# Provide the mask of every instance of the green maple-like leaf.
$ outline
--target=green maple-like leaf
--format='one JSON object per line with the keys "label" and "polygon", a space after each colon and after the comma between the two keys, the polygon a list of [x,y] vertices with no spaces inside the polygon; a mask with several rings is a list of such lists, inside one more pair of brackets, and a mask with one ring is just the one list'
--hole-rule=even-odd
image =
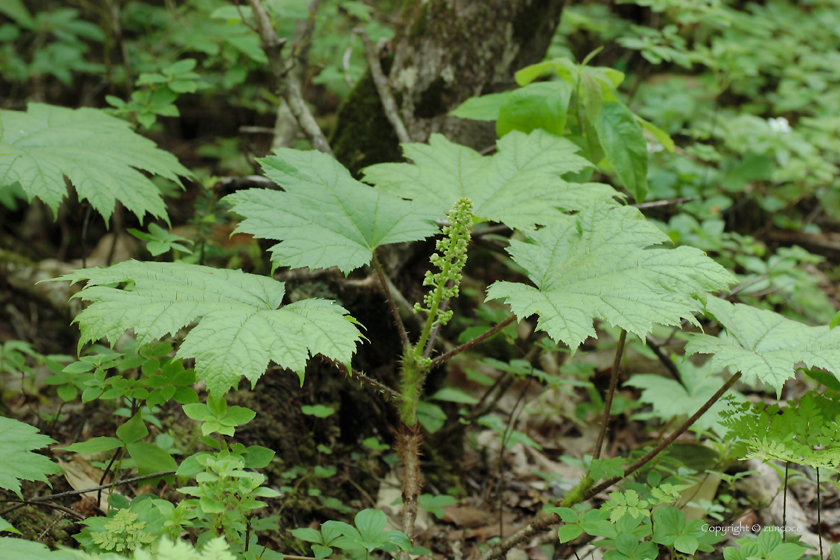
{"label": "green maple-like leaf", "polygon": [[[133,328],[140,344],[174,333],[194,321],[199,322],[185,338],[176,357],[195,358],[197,378],[204,379],[211,393],[220,394],[237,385],[242,374],[254,384],[265,371],[269,361],[298,372],[302,383],[306,361],[310,355],[318,354],[348,364],[360,335],[343,308],[328,301],[314,298],[296,302],[280,308],[285,291],[284,284],[269,278],[236,271],[177,263],[158,263],[127,261],[102,270],[98,268],[77,270],[56,280],[88,281],[87,286],[76,296],[93,303],[74,320],[81,326],[81,344],[105,337],[113,343],[128,329]],[[106,285],[129,282],[125,290]]]}
{"label": "green maple-like leaf", "polygon": [[191,173],[170,154],[156,148],[153,142],[133,132],[128,122],[109,116],[95,109],[85,108],[75,110],[41,104],[31,103],[26,112],[0,111],[0,186],[19,183],[29,199],[40,197],[55,213],[67,194],[65,175],[74,186],[80,200],[86,200],[108,221],[117,200],[141,219],[147,212],[158,218],[167,218],[166,208],[159,190],[139,169],[180,183],[179,176],[191,177]]}
{"label": "green maple-like leaf", "polygon": [[498,154],[485,157],[468,147],[452,143],[441,135],[433,134],[428,144],[403,144],[403,154],[414,163],[390,163],[374,165],[363,170],[366,180],[395,195],[419,201],[433,209],[437,219],[443,219],[456,200],[463,197],[472,199],[475,217],[501,222],[518,229],[532,229],[535,224],[547,225],[563,217],[563,210],[578,210],[596,201],[611,202],[619,194],[609,185],[568,183],[561,178],[561,174],[578,172],[591,165],[575,152],[579,149],[569,141],[538,129],[528,134],[517,131],[510,132],[497,142]]}
{"label": "green maple-like leaf", "polygon": [[[702,366],[696,366],[687,359],[682,359],[677,364],[682,384],[675,380],[652,374],[636,374],[623,384],[642,389],[640,402],[651,404],[656,415],[664,421],[679,417],[691,415],[703,406],[724,384],[724,380],[712,374],[720,370],[713,369],[709,361]],[[731,395],[731,400],[719,400],[694,423],[693,427],[702,430],[713,429],[722,435],[726,434],[726,428],[721,423],[721,413],[732,409],[732,402],[744,402],[746,397],[734,391]]]}
{"label": "green maple-like leaf", "polygon": [[280,240],[272,249],[272,262],[277,266],[323,268],[336,266],[345,274],[370,262],[374,248],[387,244],[419,240],[436,234],[439,230],[433,223],[435,216],[418,204],[400,199],[355,180],[345,168],[333,158],[320,152],[279,149],[275,155],[259,160],[267,176],[285,190],[251,189],[235,193],[224,199],[233,204],[235,212],[245,217],[236,231],[252,234],[260,238]]}
{"label": "green maple-like leaf", "polygon": [[516,262],[525,269],[536,287],[510,282],[495,282],[488,290],[487,299],[504,299],[519,318],[539,315],[538,328],[575,350],[588,336],[595,336],[592,319],[601,318],[642,338],[651,330],[652,324],[678,325],[682,317],[696,324],[693,313],[701,309],[701,301],[709,291],[727,289],[735,280],[733,276],[698,249],[687,247],[674,249],[652,248],[669,240],[655,225],[646,221],[637,209],[630,207],[611,208],[603,204],[585,209],[576,216],[563,216],[554,224],[535,232],[528,243],[513,241],[508,251]]}
{"label": "green maple-like leaf", "polygon": [[47,436],[38,433],[37,428],[12,419],[0,417],[0,488],[11,490],[21,497],[19,480],[23,480],[49,482],[45,476],[62,472],[61,468],[46,457],[30,451],[42,448],[56,442]]}
{"label": "green maple-like leaf", "polygon": [[796,363],[803,362],[808,366],[823,368],[840,377],[840,330],[830,330],[828,326],[810,327],[784,317],[771,311],[759,309],[743,304],[733,304],[714,297],[707,302],[706,309],[727,330],[718,337],[701,334],[693,334],[686,348],[687,355],[696,353],[713,354],[710,367],[715,368],[729,367],[732,372],[740,371],[744,381],[749,382],[757,378],[780,391],[786,380],[794,376]]}

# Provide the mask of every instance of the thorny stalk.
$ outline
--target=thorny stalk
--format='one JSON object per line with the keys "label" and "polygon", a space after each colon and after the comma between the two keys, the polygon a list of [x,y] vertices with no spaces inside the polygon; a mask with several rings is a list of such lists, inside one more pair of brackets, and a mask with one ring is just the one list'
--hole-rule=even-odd
{"label": "thorny stalk", "polygon": [[374,252],[372,261],[378,278],[380,282],[398,329],[403,347],[406,348],[410,346],[410,342],[407,335],[405,327],[401,318],[392,294],[389,284],[376,254]]}

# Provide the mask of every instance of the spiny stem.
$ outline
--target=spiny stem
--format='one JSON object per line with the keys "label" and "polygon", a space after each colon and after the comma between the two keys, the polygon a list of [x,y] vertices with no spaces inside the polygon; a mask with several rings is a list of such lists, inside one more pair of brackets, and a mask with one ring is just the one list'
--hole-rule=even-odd
{"label": "spiny stem", "polygon": [[395,302],[387,281],[386,277],[379,261],[374,251],[372,262],[380,283],[388,301],[390,308],[398,329],[402,343],[404,348],[409,346],[410,344],[405,327],[400,316]]}
{"label": "spiny stem", "polygon": [[380,394],[387,399],[398,403],[403,400],[403,396],[399,393],[391,388],[359,371],[350,368],[346,365],[322,356],[326,361],[339,368],[344,370],[349,377],[369,387]]}
{"label": "spiny stem", "polygon": [[[734,375],[693,415],[674,432],[654,449],[632,465],[626,468],[622,476],[609,479],[598,485],[593,487],[592,480],[589,476],[585,476],[578,485],[567,493],[567,498],[561,502],[565,508],[587,500],[632,474],[651,460],[691,426],[734,385],[741,376],[740,372]],[[515,546],[561,522],[560,517],[556,514],[551,514],[541,511],[529,525],[490,549],[481,556],[479,560],[491,560],[502,557],[509,550]]]}
{"label": "spiny stem", "polygon": [[473,339],[432,360],[430,365],[430,369],[435,368],[456,355],[468,350],[493,336],[517,319],[512,315],[489,330]]}
{"label": "spiny stem", "polygon": [[593,453],[592,459],[597,461],[600,457],[602,448],[610,418],[611,407],[619,375],[619,368],[626,339],[626,330],[622,329],[616,350],[611,374],[610,383],[605,403],[605,407],[600,429]]}

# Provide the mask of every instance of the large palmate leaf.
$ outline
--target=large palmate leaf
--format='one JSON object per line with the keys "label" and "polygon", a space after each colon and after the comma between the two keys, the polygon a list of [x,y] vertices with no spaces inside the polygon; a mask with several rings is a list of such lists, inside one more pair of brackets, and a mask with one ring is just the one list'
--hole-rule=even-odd
{"label": "large palmate leaf", "polygon": [[0,417],[0,488],[11,490],[21,497],[19,480],[39,481],[48,482],[46,475],[62,472],[61,468],[46,457],[32,452],[32,450],[45,447],[56,442],[47,436],[38,433],[37,428],[12,419]]}
{"label": "large palmate leaf", "polygon": [[510,282],[495,282],[488,290],[487,299],[504,299],[519,318],[539,315],[538,328],[575,349],[589,336],[594,336],[593,318],[602,318],[641,337],[650,331],[652,324],[678,325],[682,317],[696,324],[693,313],[701,309],[701,301],[709,291],[727,289],[735,280],[728,272],[698,249],[687,247],[673,249],[651,248],[669,240],[656,226],[646,221],[637,209],[630,207],[611,208],[603,205],[586,208],[576,216],[562,216],[555,224],[535,232],[528,243],[513,241],[508,251],[516,262],[525,269],[536,287]]}
{"label": "large palmate leaf", "polygon": [[467,197],[472,199],[475,217],[501,222],[518,229],[532,229],[536,224],[547,225],[563,217],[563,210],[578,210],[596,201],[611,202],[618,193],[607,185],[567,183],[559,175],[578,172],[591,165],[575,153],[578,149],[572,142],[539,129],[528,134],[511,131],[497,142],[498,154],[485,157],[468,147],[452,143],[441,135],[433,134],[428,144],[403,144],[404,156],[414,163],[390,163],[373,165],[363,170],[366,180],[397,196],[416,200],[433,209],[438,219],[442,219],[458,198]]}
{"label": "large palmate leaf", "polygon": [[[667,422],[673,418],[691,415],[703,406],[724,384],[724,380],[714,375],[718,370],[712,369],[708,361],[702,366],[696,366],[688,359],[677,361],[680,381],[653,374],[636,374],[623,383],[643,390],[638,401],[652,405],[653,415]],[[732,402],[745,402],[745,397],[739,393],[733,392],[730,400],[719,400],[711,407],[693,424],[693,428],[703,430],[712,429],[722,435],[727,431],[721,423],[721,413],[732,409]]]}
{"label": "large palmate leaf", "polygon": [[[197,378],[205,380],[211,393],[220,394],[236,386],[242,374],[254,384],[264,372],[270,360],[299,374],[302,383],[306,361],[310,355],[320,354],[348,364],[360,335],[343,308],[328,301],[313,298],[280,307],[285,292],[284,284],[266,277],[195,265],[128,261],[104,269],[94,268],[75,271],[56,280],[88,281],[87,286],[76,296],[93,303],[75,319],[81,326],[81,344],[104,337],[113,343],[128,329],[133,329],[140,343],[174,333],[194,321],[199,322],[185,338],[176,357],[195,358]],[[130,282],[124,290],[106,284]]]}
{"label": "large palmate leaf", "polygon": [[324,268],[336,266],[345,274],[370,262],[374,248],[382,245],[424,239],[440,231],[433,223],[435,216],[418,204],[397,198],[354,180],[346,169],[333,158],[320,152],[279,149],[275,155],[259,160],[267,176],[283,188],[284,192],[267,189],[250,189],[229,195],[225,200],[233,204],[235,212],[246,218],[235,231],[249,233],[261,238],[280,240],[272,249],[272,262],[277,266]]}
{"label": "large palmate leaf", "polygon": [[41,104],[31,103],[26,112],[0,111],[0,187],[18,182],[29,199],[40,197],[55,213],[67,194],[65,175],[74,186],[80,200],[86,200],[108,221],[117,200],[141,219],[147,212],[158,218],[167,218],[166,209],[159,189],[139,169],[179,182],[179,175],[188,177],[192,174],[170,154],[156,148],[153,142],[133,132],[128,122],[109,116],[96,109],[84,108],[75,110]]}
{"label": "large palmate leaf", "polygon": [[764,310],[741,304],[734,304],[713,297],[706,304],[706,310],[727,330],[718,337],[701,334],[693,334],[686,348],[687,354],[699,353],[713,354],[711,368],[729,367],[732,372],[740,371],[744,381],[761,380],[780,391],[786,380],[794,376],[796,363],[802,362],[811,367],[819,367],[830,371],[840,378],[840,329],[830,330],[827,326],[809,327],[768,310]]}

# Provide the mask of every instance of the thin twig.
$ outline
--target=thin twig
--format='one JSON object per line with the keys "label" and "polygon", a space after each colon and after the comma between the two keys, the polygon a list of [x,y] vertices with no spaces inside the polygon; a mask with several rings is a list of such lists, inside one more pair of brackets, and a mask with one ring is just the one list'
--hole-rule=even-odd
{"label": "thin twig", "polygon": [[385,77],[382,71],[380,58],[375,50],[367,33],[363,27],[356,27],[353,31],[361,38],[364,45],[367,60],[374,83],[379,96],[386,116],[391,123],[395,131],[398,138],[401,143],[410,143],[411,139],[398,113],[395,100]]}
{"label": "thin twig", "polygon": [[[740,372],[734,375],[691,417],[674,432],[654,449],[632,465],[626,468],[622,476],[609,479],[591,489],[580,497],[580,502],[587,500],[630,475],[652,459],[689,428],[716,402],[721,398],[726,391],[734,385],[741,376]],[[560,517],[556,514],[548,514],[543,511],[539,513],[531,523],[510,537],[504,540],[487,551],[481,556],[479,560],[491,560],[503,557],[508,550],[521,543],[561,522]],[[575,503],[563,501],[562,505],[568,507]],[[573,489],[569,494],[575,493]]]}
{"label": "thin twig", "polygon": [[468,342],[463,344],[436,358],[430,364],[430,370],[440,365],[454,356],[472,348],[496,334],[510,324],[516,320],[516,316],[512,315],[489,330]]}
{"label": "thin twig", "polygon": [[662,351],[661,346],[653,341],[650,337],[646,337],[646,344],[654,353],[660,361],[666,368],[674,379],[679,383],[684,386],[678,367],[670,357],[666,353]]}
{"label": "thin twig", "polygon": [[641,458],[632,465],[626,468],[622,476],[609,479],[596,486],[589,491],[585,499],[591,498],[624,478],[628,477],[655,457],[686,431],[722,397],[728,389],[732,387],[740,378],[742,374],[739,372],[730,377],[712,397],[693,415],[687,420],[668,437],[647,454]]}
{"label": "thin twig", "polygon": [[383,395],[386,399],[398,402],[403,399],[402,395],[389,387],[363,373],[348,367],[348,366],[326,357],[322,355],[323,359],[340,369],[343,369],[348,376],[357,381],[372,388],[375,391]]}
{"label": "thin twig", "polygon": [[600,457],[602,448],[610,418],[611,407],[619,375],[619,368],[626,340],[626,330],[622,329],[618,342],[615,354],[605,406],[602,422],[593,453],[592,459],[597,461]]}
{"label": "thin twig", "polygon": [[[164,471],[127,479],[119,480],[115,482],[84,489],[68,491],[29,499],[25,503],[30,504],[44,502],[58,498],[83,494],[141,481],[175,474],[176,471]],[[0,500],[0,503],[5,502],[18,502],[15,500]],[[8,510],[0,511],[0,516],[8,512]]]}
{"label": "thin twig", "polygon": [[274,86],[279,94],[286,102],[290,110],[297,120],[300,127],[311,141],[314,148],[322,152],[334,155],[323,133],[303,100],[300,90],[296,82],[287,76],[288,69],[282,55],[283,47],[286,41],[278,38],[267,13],[259,0],[249,0],[263,48],[269,61],[269,68],[274,80]]}
{"label": "thin twig", "polygon": [[660,207],[683,204],[684,203],[700,199],[700,196],[693,196],[691,197],[685,197],[667,200],[654,201],[645,203],[632,204],[631,206],[641,209]]}
{"label": "thin twig", "polygon": [[378,258],[374,252],[372,261],[373,265],[389,304],[393,316],[397,326],[402,343],[404,348],[410,346],[410,342],[408,338],[406,330],[399,313],[387,280]]}

